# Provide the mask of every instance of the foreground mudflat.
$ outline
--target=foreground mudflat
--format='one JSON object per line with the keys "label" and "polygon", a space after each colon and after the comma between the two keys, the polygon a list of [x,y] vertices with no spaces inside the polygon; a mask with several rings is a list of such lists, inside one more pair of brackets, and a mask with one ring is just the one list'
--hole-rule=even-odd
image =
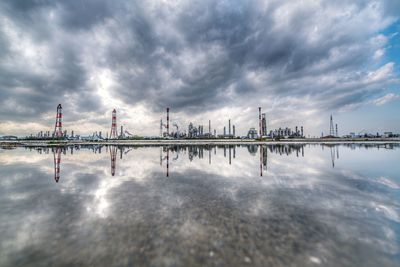
{"label": "foreground mudflat", "polygon": [[313,145],[295,144],[260,146],[259,145],[228,145],[139,147],[120,146],[48,147],[0,149],[0,266],[233,266],[398,266],[400,259],[399,237],[400,233],[400,148],[398,144],[365,145]]}

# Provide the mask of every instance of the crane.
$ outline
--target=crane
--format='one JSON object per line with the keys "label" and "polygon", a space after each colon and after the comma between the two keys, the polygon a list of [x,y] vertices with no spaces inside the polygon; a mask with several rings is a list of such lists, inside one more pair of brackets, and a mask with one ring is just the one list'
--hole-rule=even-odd
{"label": "crane", "polygon": [[179,133],[179,127],[177,123],[175,121],[172,125],[176,127],[176,136],[178,139],[180,134]]}
{"label": "crane", "polygon": [[125,129],[125,134],[130,135],[128,136],[133,136],[133,134],[132,134],[126,130]]}
{"label": "crane", "polygon": [[174,122],[173,125],[174,126],[175,126],[178,133],[179,129],[179,128],[176,122]]}

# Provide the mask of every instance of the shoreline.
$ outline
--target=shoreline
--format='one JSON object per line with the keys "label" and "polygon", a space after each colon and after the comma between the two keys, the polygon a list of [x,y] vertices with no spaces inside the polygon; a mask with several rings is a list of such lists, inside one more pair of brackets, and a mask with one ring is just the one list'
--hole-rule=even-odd
{"label": "shoreline", "polygon": [[144,146],[148,145],[152,146],[177,145],[269,145],[292,144],[369,144],[379,144],[400,143],[400,138],[359,138],[355,139],[347,138],[334,138],[328,139],[308,138],[306,139],[288,139],[276,141],[274,140],[267,140],[259,141],[261,140],[223,139],[194,139],[188,140],[184,139],[180,140],[115,140],[93,141],[61,140],[63,141],[45,140],[4,140],[0,141],[0,146],[30,147],[31,146],[61,146],[84,145],[96,145],[139,146]]}

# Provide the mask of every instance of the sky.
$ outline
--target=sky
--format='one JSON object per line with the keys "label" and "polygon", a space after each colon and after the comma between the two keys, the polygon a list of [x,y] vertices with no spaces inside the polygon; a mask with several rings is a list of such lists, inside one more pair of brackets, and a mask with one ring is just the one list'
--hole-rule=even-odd
{"label": "sky", "polygon": [[22,136],[41,131],[54,131],[57,104],[62,103],[64,129],[85,135],[95,131],[110,132],[112,109],[117,109],[117,124],[137,135],[159,135],[160,119],[166,120],[165,108],[170,107],[171,125],[174,121],[184,131],[190,121],[208,131],[208,119],[217,133],[222,133],[230,118],[238,135],[245,135],[250,127],[258,127],[258,106],[262,107],[267,117],[267,128],[304,126],[305,135],[316,136],[329,132],[329,117],[331,113],[341,135],[351,132],[400,132],[400,35],[400,0],[367,1],[363,0],[241,1],[217,1],[213,0],[191,1],[126,1],[90,0],[82,1],[40,0],[1,0],[0,5],[0,135],[10,134]]}

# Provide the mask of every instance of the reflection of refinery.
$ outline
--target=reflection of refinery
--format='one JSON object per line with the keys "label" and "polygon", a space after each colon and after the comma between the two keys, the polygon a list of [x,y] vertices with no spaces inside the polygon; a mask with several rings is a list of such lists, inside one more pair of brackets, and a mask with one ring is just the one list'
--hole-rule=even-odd
{"label": "reflection of refinery", "polygon": [[[160,166],[165,166],[166,176],[170,177],[170,164],[174,165],[178,163],[178,159],[187,157],[190,162],[196,159],[203,159],[208,157],[208,164],[212,164],[212,157],[217,155],[220,150],[229,166],[237,156],[237,148],[245,148],[251,156],[259,155],[259,170],[260,176],[263,176],[267,170],[267,165],[268,153],[283,156],[288,156],[295,153],[296,157],[304,157],[304,150],[305,144],[288,144],[266,145],[235,145],[227,144],[225,145],[176,145],[154,146],[144,146],[147,147],[159,147],[160,151]],[[57,184],[60,180],[61,172],[61,155],[67,155],[67,153],[73,155],[74,151],[85,150],[91,151],[95,154],[101,154],[104,146],[107,154],[110,153],[110,170],[111,176],[116,176],[117,162],[118,153],[120,159],[138,146],[128,146],[88,145],[72,145],[70,146],[62,146],[48,147],[44,146],[38,147],[25,147],[25,149],[31,150],[35,150],[40,154],[53,154],[54,174],[54,179]],[[393,149],[399,145],[394,143],[378,144],[353,144],[340,145],[352,149],[356,149],[362,147],[366,149],[372,148],[383,149]],[[320,149],[329,148],[331,160],[332,168],[335,168],[335,160],[339,160],[339,145],[329,144],[323,144]]]}

